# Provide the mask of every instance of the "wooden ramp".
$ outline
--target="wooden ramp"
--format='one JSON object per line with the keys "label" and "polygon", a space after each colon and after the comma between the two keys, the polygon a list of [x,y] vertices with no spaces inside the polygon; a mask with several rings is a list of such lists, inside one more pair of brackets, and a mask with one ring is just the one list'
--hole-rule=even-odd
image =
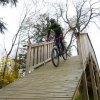
{"label": "wooden ramp", "polygon": [[79,56],[77,56],[73,57],[68,58],[68,60],[64,61],[60,61],[60,63],[59,67],[55,68],[52,64],[52,62],[50,62],[39,68],[38,68],[32,72],[32,73],[28,75],[23,78],[22,78],[7,86],[0,90],[0,100],[72,100],[74,94],[80,80],[83,72],[82,65]]}

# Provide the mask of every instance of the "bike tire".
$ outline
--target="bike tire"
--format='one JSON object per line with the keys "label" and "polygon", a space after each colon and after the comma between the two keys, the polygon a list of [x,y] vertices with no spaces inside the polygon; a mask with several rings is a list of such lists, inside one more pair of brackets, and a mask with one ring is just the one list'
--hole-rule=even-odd
{"label": "bike tire", "polygon": [[67,51],[65,47],[62,55],[62,56],[65,61],[67,58]]}
{"label": "bike tire", "polygon": [[58,49],[55,47],[54,47],[51,52],[51,59],[54,66],[57,67],[59,66],[59,56]]}

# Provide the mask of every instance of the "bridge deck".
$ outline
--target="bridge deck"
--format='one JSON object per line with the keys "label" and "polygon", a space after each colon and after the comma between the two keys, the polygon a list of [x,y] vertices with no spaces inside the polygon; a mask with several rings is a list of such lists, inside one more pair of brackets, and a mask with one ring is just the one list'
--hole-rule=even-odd
{"label": "bridge deck", "polygon": [[82,67],[81,62],[79,58],[79,56],[74,56],[76,57],[72,57],[68,58],[68,60],[60,62],[60,66],[56,68],[52,65],[52,62],[50,62],[39,68],[34,71],[30,74],[18,80],[11,84],[0,90],[0,100],[72,100],[72,98],[74,94],[76,88],[81,77],[82,73]]}

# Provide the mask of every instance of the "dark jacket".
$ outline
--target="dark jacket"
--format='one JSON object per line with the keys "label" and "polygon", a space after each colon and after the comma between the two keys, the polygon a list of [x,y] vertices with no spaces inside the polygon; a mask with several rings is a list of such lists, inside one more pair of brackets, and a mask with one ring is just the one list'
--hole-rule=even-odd
{"label": "dark jacket", "polygon": [[48,29],[48,33],[47,37],[49,38],[50,32],[52,29],[55,33],[55,38],[59,37],[60,35],[61,34],[62,34],[61,26],[57,23],[54,23],[50,25]]}

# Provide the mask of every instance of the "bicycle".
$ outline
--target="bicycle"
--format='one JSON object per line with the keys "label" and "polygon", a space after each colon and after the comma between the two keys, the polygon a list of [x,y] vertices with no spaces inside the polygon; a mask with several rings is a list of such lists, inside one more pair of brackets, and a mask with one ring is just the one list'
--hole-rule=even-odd
{"label": "bicycle", "polygon": [[65,45],[63,49],[61,43],[60,44],[60,39],[58,37],[57,39],[59,39],[59,42],[58,40],[59,43],[58,42],[59,47],[58,49],[58,45],[57,47],[56,43],[57,45],[56,41],[56,40],[55,38],[53,48],[51,52],[51,59],[54,66],[57,67],[59,66],[59,57],[61,57],[62,56],[65,61],[67,58],[67,51]]}

